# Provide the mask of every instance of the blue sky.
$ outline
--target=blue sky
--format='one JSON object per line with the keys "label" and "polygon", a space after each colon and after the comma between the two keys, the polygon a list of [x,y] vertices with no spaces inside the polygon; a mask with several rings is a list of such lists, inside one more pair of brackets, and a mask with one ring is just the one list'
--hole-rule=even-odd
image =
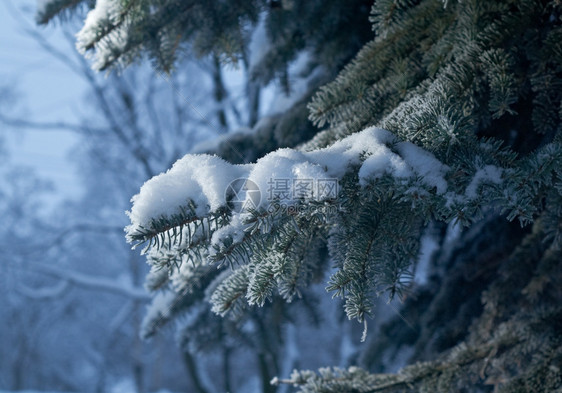
{"label": "blue sky", "polygon": [[[56,27],[37,27],[34,20],[35,0],[3,0],[0,4],[0,87],[8,87],[16,92],[16,99],[9,111],[1,110],[7,115],[37,122],[74,121],[85,91],[85,84],[38,44],[25,30],[30,29],[41,33],[51,45],[70,54],[73,49]],[[77,143],[77,137],[68,131],[20,129],[0,125],[0,131],[7,140],[12,163],[32,166],[41,177],[49,180],[55,185],[56,191],[53,195],[53,201],[79,196],[80,185],[72,164],[68,157],[70,149]]]}

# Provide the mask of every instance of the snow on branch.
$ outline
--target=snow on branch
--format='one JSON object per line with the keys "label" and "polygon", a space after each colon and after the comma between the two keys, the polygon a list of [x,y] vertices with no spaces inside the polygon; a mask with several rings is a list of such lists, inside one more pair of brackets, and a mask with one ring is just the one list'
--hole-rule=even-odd
{"label": "snow on branch", "polygon": [[[129,240],[138,240],[136,235],[155,228],[160,220],[184,215],[187,221],[204,218],[226,207],[228,203],[228,186],[238,179],[246,179],[256,185],[262,196],[258,206],[252,206],[251,194],[247,192],[241,206],[250,206],[259,211],[267,211],[276,198],[267,198],[272,182],[281,179],[291,184],[300,180],[340,179],[353,167],[360,166],[359,181],[363,187],[369,181],[387,174],[402,180],[418,178],[428,188],[435,189],[438,194],[444,194],[447,190],[446,174],[449,169],[431,154],[409,142],[399,142],[389,131],[372,127],[335,143],[330,147],[310,152],[303,152],[291,149],[280,149],[261,158],[255,164],[233,165],[216,156],[202,155],[187,155],[175,163],[170,170],[147,181],[132,199],[133,206],[128,213],[131,223],[126,229]],[[294,204],[305,200],[322,201],[327,197],[318,193],[304,194],[303,198],[287,201]],[[191,214],[187,214],[189,207],[192,206]]]}
{"label": "snow on branch", "polygon": [[[240,309],[244,303],[261,306],[277,292],[289,302],[310,281],[312,273],[322,262],[307,253],[315,239],[327,240],[330,255],[337,268],[326,288],[345,298],[347,316],[363,322],[371,313],[373,296],[384,293],[401,295],[410,280],[411,261],[418,253],[420,232],[424,222],[431,217],[444,221],[457,220],[467,225],[492,203],[501,208],[532,216],[532,212],[521,202],[534,197],[519,198],[519,184],[526,179],[535,179],[537,191],[547,182],[560,157],[545,147],[530,167],[536,169],[531,172],[512,166],[498,143],[475,143],[475,153],[453,159],[447,166],[429,152],[410,142],[400,140],[387,130],[371,127],[338,141],[327,147],[311,151],[280,149],[266,155],[253,164],[233,165],[214,155],[186,155],[165,172],[148,180],[131,200],[133,204],[128,214],[131,223],[126,229],[128,242],[147,243],[147,261],[153,267],[148,284],[151,289],[169,291],[174,304],[196,288],[205,288],[206,300],[212,303],[214,312],[223,315]],[[334,180],[338,186],[335,194],[314,187],[298,194],[295,185],[308,182],[316,185],[324,180]],[[165,319],[166,315],[155,308],[153,319]],[[232,269],[218,272],[227,263]]]}
{"label": "snow on branch", "polygon": [[127,44],[128,35],[127,31],[130,23],[130,17],[126,15],[134,5],[135,1],[130,1],[127,5],[123,6],[120,2],[113,0],[97,0],[94,8],[88,14],[85,20],[82,28],[76,35],[77,39],[76,48],[84,55],[86,51],[96,48],[95,61],[92,67],[95,70],[101,70],[109,63],[115,61]]}

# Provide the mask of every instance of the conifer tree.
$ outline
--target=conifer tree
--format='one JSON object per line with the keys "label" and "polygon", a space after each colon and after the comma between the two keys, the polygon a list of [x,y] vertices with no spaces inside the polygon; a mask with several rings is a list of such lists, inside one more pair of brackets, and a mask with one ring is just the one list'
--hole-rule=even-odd
{"label": "conifer tree", "polygon": [[[148,336],[164,322],[188,317],[179,338],[196,346],[220,328],[240,338],[245,332],[237,328],[245,321],[275,321],[280,298],[288,302],[305,295],[308,284],[327,278],[326,291],[342,300],[347,318],[363,323],[365,346],[356,367],[300,371],[273,379],[272,384],[292,384],[302,392],[447,392],[464,391],[541,392],[562,390],[561,232],[562,228],[562,5],[556,0],[449,1],[431,0],[376,0],[370,9],[361,2],[272,1],[268,2],[126,1],[98,0],[77,39],[80,50],[93,51],[94,67],[101,70],[126,65],[145,54],[161,69],[170,71],[184,44],[227,61],[249,63],[247,29],[264,13],[271,49],[254,68],[254,80],[262,84],[276,77],[289,88],[286,67],[300,49],[310,51],[314,65],[323,66],[322,81],[347,62],[334,80],[320,88],[308,102],[308,117],[318,129],[312,131],[303,119],[301,102],[279,116],[258,123],[252,136],[223,142],[214,155],[186,155],[168,171],[146,182],[133,200],[126,239],[143,247],[152,270],[147,279],[147,287],[156,294],[142,331]],[[375,301],[379,297],[403,299],[402,316],[413,326],[405,333],[395,319],[380,327],[378,338],[368,336],[368,320],[376,320]],[[421,239],[431,230],[438,246],[431,260],[429,283],[417,288],[413,278],[419,260]],[[384,373],[383,354],[396,353],[398,341],[411,346],[410,364],[396,373]],[[50,1],[38,18],[44,22],[80,1]],[[349,61],[350,52],[364,38],[360,20],[371,21],[374,36]],[[449,238],[454,224],[465,228],[453,243]],[[247,179],[239,188],[227,193],[239,179]],[[258,203],[254,198],[256,189],[263,195]],[[212,320],[211,312],[224,318]]]}

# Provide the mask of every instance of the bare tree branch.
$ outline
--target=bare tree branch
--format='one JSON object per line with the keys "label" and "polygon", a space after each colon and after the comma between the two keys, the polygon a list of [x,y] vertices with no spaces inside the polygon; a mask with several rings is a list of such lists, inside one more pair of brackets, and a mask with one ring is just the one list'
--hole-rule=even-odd
{"label": "bare tree branch", "polygon": [[69,287],[69,282],[66,280],[62,280],[52,287],[30,288],[21,282],[16,289],[22,294],[27,297],[37,300],[41,300],[57,298],[61,296]]}
{"label": "bare tree branch", "polygon": [[137,288],[133,287],[128,284],[104,277],[98,277],[63,269],[50,265],[46,265],[38,263],[33,263],[29,265],[33,267],[35,272],[50,275],[61,279],[78,286],[85,288],[99,290],[113,293],[117,295],[124,296],[136,300],[149,301],[150,297],[144,288]]}
{"label": "bare tree branch", "polygon": [[[41,244],[26,248],[21,254],[26,255],[30,255],[38,253],[43,253],[48,250],[60,245],[70,236],[83,232],[95,232],[103,234],[112,233],[123,234],[123,227],[119,225],[107,225],[92,223],[80,223],[68,227],[58,232],[54,239],[45,244]],[[52,228],[50,232],[54,232]]]}
{"label": "bare tree branch", "polygon": [[23,128],[28,128],[36,130],[62,130],[69,131],[81,134],[92,133],[107,133],[108,129],[90,127],[85,125],[62,122],[38,122],[14,118],[7,117],[1,114],[0,115],[0,122],[14,127]]}
{"label": "bare tree branch", "polygon": [[13,17],[18,20],[24,31],[28,35],[47,52],[51,54],[56,59],[61,62],[79,76],[83,76],[78,65],[66,54],[55,47],[41,34],[37,30],[37,28],[34,23],[25,18],[13,3],[12,1],[8,1],[7,4]]}

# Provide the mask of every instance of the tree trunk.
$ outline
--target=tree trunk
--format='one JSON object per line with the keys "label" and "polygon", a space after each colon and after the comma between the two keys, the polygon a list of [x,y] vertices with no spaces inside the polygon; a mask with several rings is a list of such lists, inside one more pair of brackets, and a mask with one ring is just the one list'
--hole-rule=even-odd
{"label": "tree trunk", "polygon": [[192,355],[187,351],[183,351],[183,359],[195,390],[198,393],[208,393],[208,390],[204,386],[200,378],[198,368],[194,360]]}

